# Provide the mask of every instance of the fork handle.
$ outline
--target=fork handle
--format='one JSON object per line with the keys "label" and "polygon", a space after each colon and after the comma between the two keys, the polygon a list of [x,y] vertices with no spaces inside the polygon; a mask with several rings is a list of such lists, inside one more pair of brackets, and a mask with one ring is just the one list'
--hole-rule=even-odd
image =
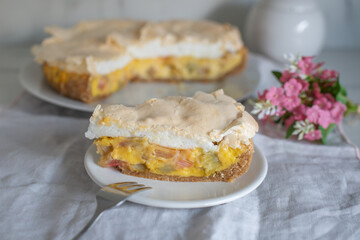
{"label": "fork handle", "polygon": [[92,217],[89,221],[84,227],[74,238],[74,240],[76,240],[80,238],[99,218],[105,210],[109,209],[115,206],[121,205],[125,200],[121,201],[117,203],[112,202],[107,200],[103,198],[98,198],[97,201],[97,207]]}

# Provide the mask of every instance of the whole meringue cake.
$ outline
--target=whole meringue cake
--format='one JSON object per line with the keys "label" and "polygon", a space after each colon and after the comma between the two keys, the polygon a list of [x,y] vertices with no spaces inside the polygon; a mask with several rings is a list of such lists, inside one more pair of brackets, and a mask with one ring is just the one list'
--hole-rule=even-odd
{"label": "whole meringue cake", "polygon": [[101,158],[98,164],[103,167],[113,167],[125,174],[158,180],[175,181],[219,181],[230,182],[246,172],[250,165],[254,149],[252,138],[258,130],[258,126],[255,120],[244,110],[244,106],[225,94],[221,90],[209,94],[198,91],[193,97],[167,97],[160,99],[151,99],[135,107],[128,107],[121,105],[97,106],[91,118],[88,130],[85,134],[87,138],[93,139]]}
{"label": "whole meringue cake", "polygon": [[36,61],[43,66],[44,76],[49,85],[65,96],[85,102],[91,102],[106,97],[125,86],[129,81],[137,81],[152,82],[156,81],[167,82],[190,82],[194,81],[209,82],[219,81],[228,75],[242,70],[246,62],[247,50],[243,43],[238,29],[234,26],[208,21],[200,21],[178,20],[154,22],[133,20],[104,20],[100,21],[84,21],[71,28],[49,27],[45,29],[51,36],[43,41],[41,45],[34,46],[32,50]]}

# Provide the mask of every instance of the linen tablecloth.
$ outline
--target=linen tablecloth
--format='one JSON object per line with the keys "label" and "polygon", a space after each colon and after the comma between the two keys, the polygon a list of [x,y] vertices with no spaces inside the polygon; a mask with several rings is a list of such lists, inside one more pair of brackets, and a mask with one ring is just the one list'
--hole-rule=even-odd
{"label": "linen tablecloth", "polygon": [[[105,213],[97,224],[84,235],[82,239],[360,239],[360,163],[355,157],[354,149],[344,143],[336,132],[331,137],[330,145],[325,146],[317,144],[283,139],[284,131],[271,125],[261,125],[261,132],[254,138],[255,143],[265,154],[269,164],[268,174],[263,183],[249,195],[227,204],[201,209],[169,209],[149,207],[127,202],[119,208]],[[78,233],[90,218],[96,207],[95,194],[98,188],[87,175],[83,162],[84,153],[92,142],[84,137],[90,113],[83,113],[51,105],[25,93],[12,108],[0,111],[0,239],[71,239]],[[262,81],[260,89],[272,84],[269,73],[273,65],[265,61],[258,61]]]}

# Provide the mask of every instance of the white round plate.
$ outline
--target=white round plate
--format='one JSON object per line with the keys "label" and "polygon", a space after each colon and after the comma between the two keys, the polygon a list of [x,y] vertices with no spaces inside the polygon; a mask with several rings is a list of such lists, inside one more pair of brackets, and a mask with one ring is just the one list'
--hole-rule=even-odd
{"label": "white round plate", "polygon": [[141,103],[150,98],[158,98],[166,96],[186,96],[191,97],[197,91],[211,92],[220,88],[224,89],[225,93],[230,96],[239,101],[243,100],[250,96],[256,89],[260,80],[260,76],[257,70],[255,62],[250,56],[246,70],[242,73],[227,77],[225,80],[217,83],[182,83],[178,84],[164,83],[130,83],[123,88],[104,100],[90,104],[88,104],[65,97],[59,94],[48,86],[44,79],[43,73],[40,65],[32,61],[29,62],[21,69],[19,77],[20,82],[26,90],[35,96],[43,100],[60,106],[83,111],[92,112],[97,104],[121,104],[129,106],[133,106]]}
{"label": "white round plate", "polygon": [[154,180],[136,177],[123,174],[113,168],[106,168],[100,167],[97,163],[100,156],[96,152],[96,148],[92,145],[85,154],[85,167],[88,174],[95,183],[102,187],[111,183],[133,181],[152,187],[150,191],[143,192],[133,196],[128,200],[137,203],[150,206],[168,208],[197,208],[213,206],[226,203],[242,197],[254,190],[262,183],[267,173],[267,161],[260,149],[255,146],[255,150],[250,168],[246,173],[231,183],[219,182],[171,182]]}

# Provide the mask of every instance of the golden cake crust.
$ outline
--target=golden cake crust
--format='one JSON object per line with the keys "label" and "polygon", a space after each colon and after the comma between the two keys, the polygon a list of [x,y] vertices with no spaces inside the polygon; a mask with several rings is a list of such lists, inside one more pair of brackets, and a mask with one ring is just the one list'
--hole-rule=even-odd
{"label": "golden cake crust", "polygon": [[[130,79],[122,78],[117,81],[118,87],[114,89],[114,91],[109,92],[95,96],[92,93],[92,77],[90,74],[86,73],[66,72],[68,71],[57,68],[59,67],[49,65],[48,63],[43,63],[43,71],[45,79],[49,86],[61,94],[61,95],[87,103],[89,103],[103,99],[109,96],[114,92],[126,85]],[[99,81],[106,81],[107,77],[105,76],[99,76]]]}
{"label": "golden cake crust", "polygon": [[69,73],[72,77],[68,77],[66,81],[56,81],[56,75],[60,75],[66,71],[60,69],[58,73],[49,73],[51,72],[46,70],[53,67],[49,65],[45,62],[43,65],[43,71],[46,82],[55,90],[61,94],[67,97],[78,100],[88,103],[92,101],[99,100],[99,98],[93,98],[89,86],[91,85],[89,84],[90,78],[90,74]]}

